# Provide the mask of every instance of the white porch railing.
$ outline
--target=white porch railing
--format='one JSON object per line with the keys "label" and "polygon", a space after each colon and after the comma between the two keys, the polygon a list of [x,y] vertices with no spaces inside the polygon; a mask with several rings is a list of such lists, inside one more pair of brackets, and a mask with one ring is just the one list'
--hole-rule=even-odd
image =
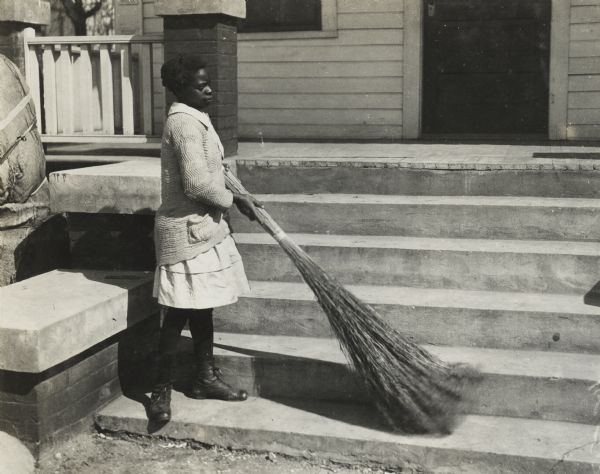
{"label": "white porch railing", "polygon": [[155,120],[155,94],[153,82],[153,58],[158,48],[162,48],[162,35],[142,36],[102,36],[36,37],[27,34],[25,39],[26,63],[26,77],[37,109],[38,127],[44,142],[84,143],[89,142],[117,142],[140,143],[158,141],[160,120]]}

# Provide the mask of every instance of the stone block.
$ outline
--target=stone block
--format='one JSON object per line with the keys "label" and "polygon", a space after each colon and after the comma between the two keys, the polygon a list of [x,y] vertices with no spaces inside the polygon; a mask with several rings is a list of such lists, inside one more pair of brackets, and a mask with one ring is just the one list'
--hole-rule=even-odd
{"label": "stone block", "polygon": [[3,315],[0,330],[0,369],[16,372],[39,374],[99,344],[158,311],[158,307],[151,295],[153,273],[90,271],[53,271],[1,289],[0,294],[3,305]]}
{"label": "stone block", "polygon": [[33,25],[46,25],[50,24],[51,15],[50,10],[50,2],[41,0],[21,0],[17,1],[11,0],[0,0],[0,22],[10,22],[23,23]]}
{"label": "stone block", "polygon": [[226,15],[239,18],[245,18],[246,14],[246,5],[244,0],[155,0],[154,9],[156,15],[164,17],[182,15]]}
{"label": "stone block", "polygon": [[[47,212],[43,209],[38,213],[39,208],[33,206],[27,210],[33,219],[30,225],[0,229],[0,262],[2,262],[0,270],[0,287],[8,285],[60,267],[66,267],[70,266],[69,253],[69,244],[66,218],[62,215],[58,214],[50,217],[40,223],[38,218]],[[23,214],[15,217],[22,220]]]}
{"label": "stone block", "polygon": [[52,367],[37,373],[29,373],[20,371],[0,370],[0,429],[20,439],[31,451],[38,458],[55,445],[92,426],[92,417],[96,410],[128,390],[133,386],[147,385],[151,375],[150,364],[152,351],[157,342],[159,318],[156,313],[137,324],[133,325],[74,356]]}

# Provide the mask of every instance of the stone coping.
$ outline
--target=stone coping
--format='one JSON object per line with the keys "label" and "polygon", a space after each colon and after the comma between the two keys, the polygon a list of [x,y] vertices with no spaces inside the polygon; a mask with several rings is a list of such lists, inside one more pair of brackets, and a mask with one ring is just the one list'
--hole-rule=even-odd
{"label": "stone coping", "polygon": [[[600,147],[542,147],[506,146],[400,145],[318,144],[272,144],[268,144],[263,148],[258,144],[244,143],[240,148],[240,155],[224,160],[234,166],[269,168],[330,168],[395,169],[484,172],[488,171],[587,172],[600,171]],[[113,162],[107,164],[54,172],[49,176],[52,212],[69,212],[129,214],[153,214],[160,204],[160,161],[158,157],[141,159],[129,156],[92,155],[81,155],[80,160],[89,163]],[[77,161],[76,157],[69,155],[69,160]],[[554,152],[562,158],[552,158]],[[49,154],[48,161],[53,161],[53,156]],[[540,153],[548,157],[537,157]],[[585,159],[579,156],[592,156]]]}
{"label": "stone coping", "polygon": [[241,18],[246,18],[246,4],[244,0],[155,0],[154,5],[154,9],[155,15],[160,16],[195,15],[221,14]]}
{"label": "stone coping", "polygon": [[2,316],[0,323],[0,369],[19,372],[40,373],[99,343],[157,312],[159,307],[151,296],[153,276],[152,272],[73,270],[56,270],[1,288],[0,293]]}
{"label": "stone coping", "polygon": [[41,0],[0,0],[0,22],[15,22],[39,25],[46,25],[50,24],[51,17],[50,8],[50,2]]}

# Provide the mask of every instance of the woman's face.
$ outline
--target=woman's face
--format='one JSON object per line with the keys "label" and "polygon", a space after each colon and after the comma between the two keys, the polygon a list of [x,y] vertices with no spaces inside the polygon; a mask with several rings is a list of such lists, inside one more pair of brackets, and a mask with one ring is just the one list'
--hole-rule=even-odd
{"label": "woman's face", "polygon": [[178,97],[179,102],[181,102],[193,108],[200,110],[207,107],[214,99],[214,95],[210,86],[210,82],[208,74],[206,70],[202,68],[195,73],[192,80],[180,93]]}

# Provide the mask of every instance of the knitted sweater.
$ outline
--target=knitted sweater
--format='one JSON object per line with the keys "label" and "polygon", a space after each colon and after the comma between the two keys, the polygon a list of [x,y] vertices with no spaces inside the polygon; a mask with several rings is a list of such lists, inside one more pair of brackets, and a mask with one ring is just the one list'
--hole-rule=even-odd
{"label": "knitted sweater", "polygon": [[223,217],[223,212],[232,205],[233,199],[232,193],[226,189],[222,165],[223,152],[221,143],[207,115],[184,104],[175,102],[171,107],[165,123],[161,147],[161,204],[156,214],[154,235],[158,265],[170,264],[190,259],[208,250],[223,240],[229,233],[229,228]]}

